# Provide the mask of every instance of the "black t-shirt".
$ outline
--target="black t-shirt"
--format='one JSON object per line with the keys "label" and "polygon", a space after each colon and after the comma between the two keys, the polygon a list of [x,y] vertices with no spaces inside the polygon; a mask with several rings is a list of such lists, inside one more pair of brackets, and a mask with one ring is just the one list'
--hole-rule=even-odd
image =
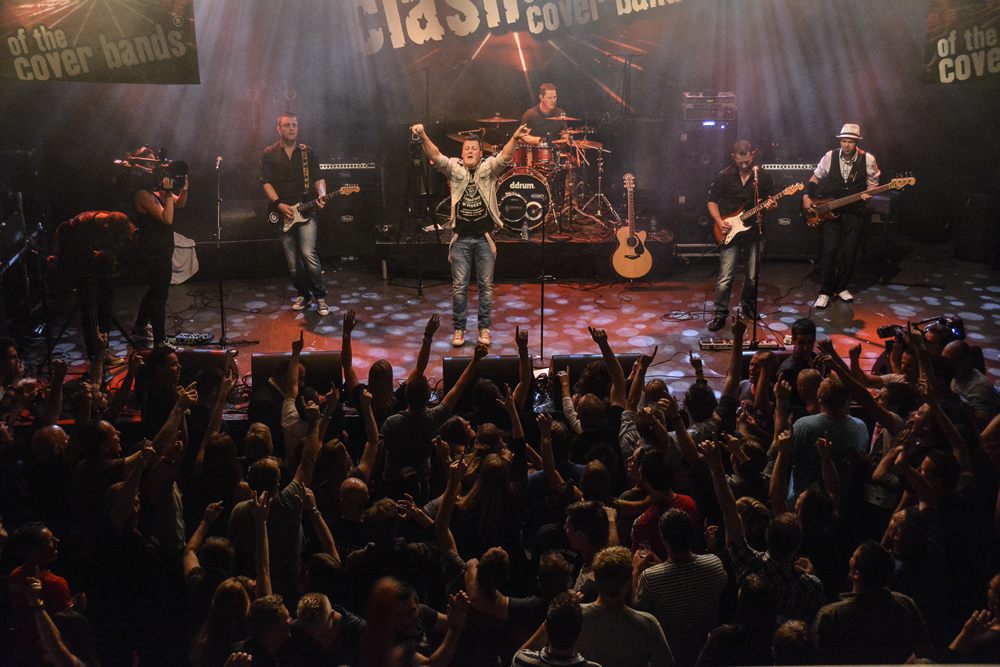
{"label": "black t-shirt", "polygon": [[[261,157],[260,170],[261,184],[271,184],[277,194],[281,203],[294,204],[317,195],[314,184],[320,175],[318,158],[315,152],[303,144],[298,144],[289,158],[280,141],[265,149]],[[302,153],[302,148],[306,149],[309,174],[309,187],[307,192],[305,186]]]}
{"label": "black t-shirt", "polygon": [[478,237],[487,233],[493,229],[493,222],[489,214],[487,204],[479,190],[474,177],[469,182],[456,205],[455,212],[455,233],[461,236]]}
{"label": "black t-shirt", "polygon": [[566,122],[562,120],[554,120],[552,119],[561,116],[565,116],[565,111],[555,106],[552,111],[546,114],[541,111],[538,105],[526,111],[522,118],[522,123],[528,126],[532,136],[538,136],[544,141],[550,142],[560,137],[560,133],[567,127]]}
{"label": "black t-shirt", "polygon": [[[735,165],[731,165],[718,174],[711,187],[707,201],[717,204],[723,217],[731,215],[738,209],[746,210],[755,206],[754,178],[752,173],[744,184],[738,169]],[[758,169],[757,191],[761,201],[770,195],[773,187],[773,180],[768,170]]]}
{"label": "black t-shirt", "polygon": [[299,628],[298,621],[293,622],[291,639],[279,649],[280,664],[292,667],[336,667],[355,664],[361,637],[366,625],[364,619],[337,605],[331,605],[332,609],[341,615],[339,632],[332,646],[324,650]]}

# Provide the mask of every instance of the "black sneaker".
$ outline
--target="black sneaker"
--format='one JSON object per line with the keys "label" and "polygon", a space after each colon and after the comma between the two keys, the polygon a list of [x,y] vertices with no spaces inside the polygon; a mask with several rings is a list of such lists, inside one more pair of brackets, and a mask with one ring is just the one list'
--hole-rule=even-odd
{"label": "black sneaker", "polygon": [[717,315],[712,319],[707,328],[711,332],[716,332],[724,328],[726,324],[727,316],[721,315]]}

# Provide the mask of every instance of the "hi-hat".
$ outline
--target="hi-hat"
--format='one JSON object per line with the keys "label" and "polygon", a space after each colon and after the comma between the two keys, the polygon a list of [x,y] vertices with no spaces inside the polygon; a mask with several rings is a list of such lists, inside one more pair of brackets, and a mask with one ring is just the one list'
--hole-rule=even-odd
{"label": "hi-hat", "polygon": [[599,149],[603,148],[603,144],[601,142],[581,140],[558,139],[551,143],[562,145],[568,144],[574,147],[586,149]]}
{"label": "hi-hat", "polygon": [[594,133],[596,132],[595,128],[588,126],[583,126],[576,128],[569,128],[567,131],[572,134],[579,134],[583,133],[588,134]]}
{"label": "hi-hat", "polygon": [[517,119],[506,118],[502,117],[497,113],[494,117],[490,118],[480,119],[476,119],[475,123],[476,122],[485,123],[501,123],[518,122]]}

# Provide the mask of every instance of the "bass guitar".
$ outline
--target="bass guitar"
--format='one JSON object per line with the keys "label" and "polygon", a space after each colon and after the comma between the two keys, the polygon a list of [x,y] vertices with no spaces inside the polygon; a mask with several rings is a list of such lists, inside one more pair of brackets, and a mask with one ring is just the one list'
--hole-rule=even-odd
{"label": "bass guitar", "polygon": [[624,176],[624,185],[627,192],[627,202],[628,206],[627,215],[628,225],[619,229],[616,234],[618,246],[611,258],[612,266],[617,273],[623,277],[629,279],[641,278],[650,271],[652,264],[652,258],[645,244],[647,233],[643,231],[636,232],[635,227],[633,204],[634,176],[629,173]]}
{"label": "bass guitar", "polygon": [[915,178],[911,177],[893,179],[890,183],[837,199],[829,198],[813,200],[814,205],[812,210],[803,208],[803,216],[808,226],[817,227],[828,220],[838,217],[832,213],[835,209],[861,200],[862,195],[874,195],[894,189],[898,189],[915,184]]}
{"label": "bass guitar", "polygon": [[797,183],[788,187],[752,208],[748,210],[739,209],[729,217],[724,218],[724,222],[729,223],[731,229],[725,234],[717,224],[713,229],[717,243],[727,246],[736,236],[753,227],[755,224],[743,224],[749,219],[771,203],[785,196],[790,195],[797,191],[801,190],[805,187],[803,183]]}
{"label": "bass guitar", "polygon": [[279,202],[270,202],[268,209],[268,223],[272,230],[276,232],[286,233],[294,227],[309,220],[314,210],[318,204],[326,202],[335,197],[348,195],[361,191],[358,185],[349,185],[312,200],[291,205],[295,215],[289,220],[278,208]]}

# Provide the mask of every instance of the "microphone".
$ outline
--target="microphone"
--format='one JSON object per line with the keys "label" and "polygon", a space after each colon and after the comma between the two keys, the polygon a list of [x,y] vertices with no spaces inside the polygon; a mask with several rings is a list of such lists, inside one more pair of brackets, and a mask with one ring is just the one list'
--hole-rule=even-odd
{"label": "microphone", "polygon": [[753,170],[755,182],[758,180],[758,167],[754,165]]}
{"label": "microphone", "polygon": [[220,155],[216,160],[216,170],[218,170],[220,166],[221,160],[222,162],[222,158]]}

